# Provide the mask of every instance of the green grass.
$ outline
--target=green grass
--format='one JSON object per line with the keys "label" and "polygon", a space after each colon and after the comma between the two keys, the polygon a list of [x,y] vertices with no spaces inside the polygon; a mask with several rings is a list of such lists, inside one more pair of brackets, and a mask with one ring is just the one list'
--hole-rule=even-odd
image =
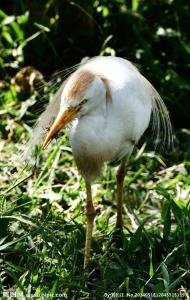
{"label": "green grass", "polygon": [[[13,88],[3,91],[1,98],[1,118],[0,123],[1,137],[0,178],[1,190],[0,215],[0,295],[1,299],[6,299],[5,292],[16,292],[18,296],[12,295],[10,299],[19,299],[23,293],[27,299],[32,299],[31,293],[35,295],[35,299],[42,299],[42,294],[63,294],[58,299],[132,299],[132,293],[144,293],[144,296],[138,296],[137,299],[150,299],[147,293],[160,293],[159,299],[170,299],[169,293],[176,293],[172,299],[179,299],[179,290],[186,294],[183,299],[188,299],[190,276],[190,174],[189,152],[190,147],[188,131],[178,133],[178,142],[173,153],[164,158],[153,152],[148,152],[143,144],[140,150],[136,150],[127,168],[127,175],[125,181],[124,232],[115,230],[116,212],[115,189],[116,191],[115,168],[106,167],[101,178],[93,185],[93,192],[94,204],[100,208],[100,212],[95,221],[92,255],[89,270],[84,272],[82,268],[84,255],[85,230],[86,226],[85,213],[85,184],[77,171],[66,134],[55,142],[45,151],[39,154],[35,168],[26,167],[20,155],[23,144],[29,134],[29,126],[34,123],[35,115],[32,108],[37,102],[39,95],[35,94],[26,102],[19,99]],[[47,295],[44,299],[53,299],[51,295]]]}

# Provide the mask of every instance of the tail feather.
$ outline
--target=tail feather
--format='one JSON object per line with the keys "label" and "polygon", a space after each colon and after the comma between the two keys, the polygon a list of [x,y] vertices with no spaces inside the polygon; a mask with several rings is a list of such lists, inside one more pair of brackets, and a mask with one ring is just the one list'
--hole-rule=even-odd
{"label": "tail feather", "polygon": [[161,97],[152,85],[151,84],[152,96],[152,129],[153,137],[155,142],[155,146],[159,145],[164,149],[172,149],[173,147],[173,136],[174,138],[172,127],[168,110]]}

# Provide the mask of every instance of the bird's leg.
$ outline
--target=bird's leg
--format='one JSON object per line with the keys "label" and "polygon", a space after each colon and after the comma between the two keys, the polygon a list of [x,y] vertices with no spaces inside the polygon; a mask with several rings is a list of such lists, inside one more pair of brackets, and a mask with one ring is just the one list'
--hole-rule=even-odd
{"label": "bird's leg", "polygon": [[118,169],[117,173],[116,177],[117,175],[117,216],[116,227],[122,229],[123,225],[122,213],[123,199],[123,186],[125,175],[125,163],[126,162],[122,161]]}
{"label": "bird's leg", "polygon": [[96,215],[96,212],[93,205],[92,199],[91,184],[88,182],[86,182],[86,186],[87,200],[86,209],[87,225],[86,236],[85,247],[84,266],[84,270],[88,266],[90,257],[91,246],[92,240],[92,236],[94,219]]}

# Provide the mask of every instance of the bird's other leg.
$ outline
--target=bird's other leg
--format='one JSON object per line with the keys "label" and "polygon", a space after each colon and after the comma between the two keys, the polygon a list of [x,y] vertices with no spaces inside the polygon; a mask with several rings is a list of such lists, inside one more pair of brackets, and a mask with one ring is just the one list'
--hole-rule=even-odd
{"label": "bird's other leg", "polygon": [[92,200],[91,183],[87,182],[86,183],[86,187],[87,199],[86,210],[87,224],[86,235],[85,248],[84,265],[84,269],[86,269],[89,263],[92,240],[93,226],[95,215],[96,217],[96,212],[94,208]]}
{"label": "bird's other leg", "polygon": [[122,161],[118,169],[117,173],[116,177],[117,175],[117,215],[116,228],[118,228],[122,229],[123,225],[122,211],[123,207],[123,186],[125,175],[125,161]]}

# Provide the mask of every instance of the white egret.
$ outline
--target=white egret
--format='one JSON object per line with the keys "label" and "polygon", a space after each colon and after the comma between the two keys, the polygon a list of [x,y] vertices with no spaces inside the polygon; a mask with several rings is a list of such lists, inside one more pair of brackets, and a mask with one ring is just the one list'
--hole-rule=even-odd
{"label": "white egret", "polygon": [[53,99],[48,106],[35,129],[32,144],[35,144],[42,134],[43,128],[53,121],[42,147],[44,150],[49,143],[62,128],[69,124],[68,128],[68,132],[74,157],[78,168],[85,180],[86,184],[87,201],[86,206],[87,225],[85,249],[84,268],[88,267],[90,255],[94,219],[96,215],[96,211],[93,205],[91,190],[91,184],[100,174],[104,163],[115,161],[121,162],[117,174],[117,217],[116,226],[122,228],[123,223],[122,216],[123,190],[123,185],[125,173],[125,165],[135,146],[148,126],[152,115],[153,130],[156,132],[155,139],[159,139],[162,132],[162,143],[171,139],[171,125],[169,115],[165,105],[157,92],[149,82],[137,69],[132,63],[124,59],[117,57],[95,57],[80,65],[64,82]]}

